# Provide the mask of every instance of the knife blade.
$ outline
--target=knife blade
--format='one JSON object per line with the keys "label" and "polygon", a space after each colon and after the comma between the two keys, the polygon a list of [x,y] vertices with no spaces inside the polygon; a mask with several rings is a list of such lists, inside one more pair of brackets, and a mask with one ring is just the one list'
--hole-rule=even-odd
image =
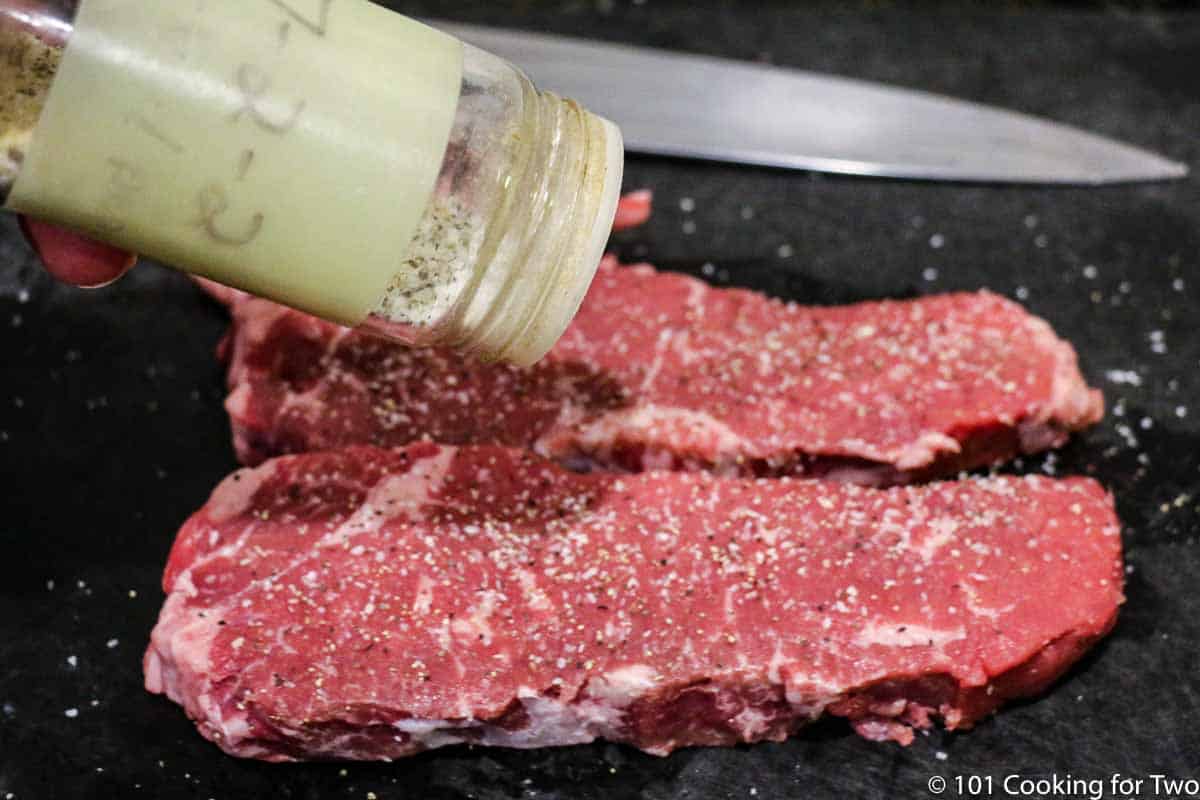
{"label": "knife blade", "polygon": [[857,175],[949,181],[1087,185],[1180,178],[1188,173],[1186,166],[1133,146],[1034,116],[919,91],[811,72],[564,37],[430,20],[429,24],[516,64],[540,87],[575,99],[621,126],[628,150],[641,153]]}

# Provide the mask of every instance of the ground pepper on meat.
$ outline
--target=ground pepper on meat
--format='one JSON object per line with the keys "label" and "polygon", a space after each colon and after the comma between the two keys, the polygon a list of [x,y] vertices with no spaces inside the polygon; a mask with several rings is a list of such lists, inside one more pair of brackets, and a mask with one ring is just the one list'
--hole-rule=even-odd
{"label": "ground pepper on meat", "polygon": [[[390,759],[453,743],[519,746],[565,745],[603,738],[662,754],[683,746],[779,740],[823,713],[847,718],[863,737],[907,743],[939,718],[951,729],[967,728],[1013,697],[1039,693],[1112,626],[1121,598],[1120,528],[1110,496],[1093,480],[999,477],[884,490],[792,479],[754,480],[665,472],[630,475],[571,473],[521,450],[417,444],[403,450],[356,448],[278,459],[224,483],[181,531],[166,571],[167,600],[145,661],[147,686],[185,705],[203,733],[231,754],[274,761],[314,758]],[[299,543],[295,535],[309,522],[321,530]],[[299,481],[307,488],[299,504],[288,491]]]}

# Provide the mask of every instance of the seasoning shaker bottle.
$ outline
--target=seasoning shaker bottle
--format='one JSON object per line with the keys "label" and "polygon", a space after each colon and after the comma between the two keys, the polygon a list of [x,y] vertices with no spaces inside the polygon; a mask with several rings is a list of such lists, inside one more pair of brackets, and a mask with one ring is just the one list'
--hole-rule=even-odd
{"label": "seasoning shaker bottle", "polygon": [[6,208],[67,226],[103,241],[348,326],[373,331],[415,346],[448,346],[525,365],[547,353],[577,311],[601,257],[617,206],[624,151],[618,129],[572,102],[538,90],[513,65],[445,34],[362,0],[0,0],[0,192]]}

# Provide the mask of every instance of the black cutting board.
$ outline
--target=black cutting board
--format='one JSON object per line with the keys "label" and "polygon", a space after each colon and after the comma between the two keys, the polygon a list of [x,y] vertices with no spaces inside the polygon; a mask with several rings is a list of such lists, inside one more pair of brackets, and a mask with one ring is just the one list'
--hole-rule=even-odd
{"label": "black cutting board", "polygon": [[[931,776],[1147,775],[1200,776],[1200,609],[1197,513],[1200,502],[1200,338],[1194,333],[1200,290],[1200,191],[1196,181],[1101,189],[1029,189],[860,180],[653,159],[630,159],[627,187],[653,187],[658,207],[650,225],[615,239],[620,255],[807,302],[827,303],[984,287],[1021,299],[1078,346],[1087,376],[1105,391],[1112,409],[1106,421],[1055,456],[1028,460],[1018,469],[1095,475],[1115,491],[1125,526],[1129,597],[1116,632],[1045,697],[1007,709],[969,734],[932,733],[909,748],[860,741],[840,722],[822,723],[784,744],[685,750],[663,760],[610,744],[528,752],[454,748],[391,764],[273,766],[230,759],[196,734],[178,707],[141,689],[141,656],[161,601],[159,578],[174,532],[234,464],[223,403],[222,373],[212,354],[226,321],[183,276],[146,264],[118,286],[92,294],[56,286],[35,267],[9,220],[0,229],[0,471],[0,799],[89,798],[509,798],[926,797]],[[1200,15],[1184,12],[916,6],[794,7],[784,3],[567,1],[394,4],[408,11],[769,61],[943,92],[1050,116],[1157,150],[1200,169]]]}

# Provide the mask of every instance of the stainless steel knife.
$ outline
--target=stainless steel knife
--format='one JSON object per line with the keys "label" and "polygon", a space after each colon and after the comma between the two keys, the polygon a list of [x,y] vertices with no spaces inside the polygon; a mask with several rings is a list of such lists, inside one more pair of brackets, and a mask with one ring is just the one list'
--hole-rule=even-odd
{"label": "stainless steel knife", "polygon": [[848,174],[949,181],[1096,184],[1185,177],[1188,167],[1147,151],[1065,125],[1019,113],[927,93],[805,71],[510,30],[430,20],[430,24],[511,61],[524,70],[539,87],[572,97],[621,126],[629,151]]}

